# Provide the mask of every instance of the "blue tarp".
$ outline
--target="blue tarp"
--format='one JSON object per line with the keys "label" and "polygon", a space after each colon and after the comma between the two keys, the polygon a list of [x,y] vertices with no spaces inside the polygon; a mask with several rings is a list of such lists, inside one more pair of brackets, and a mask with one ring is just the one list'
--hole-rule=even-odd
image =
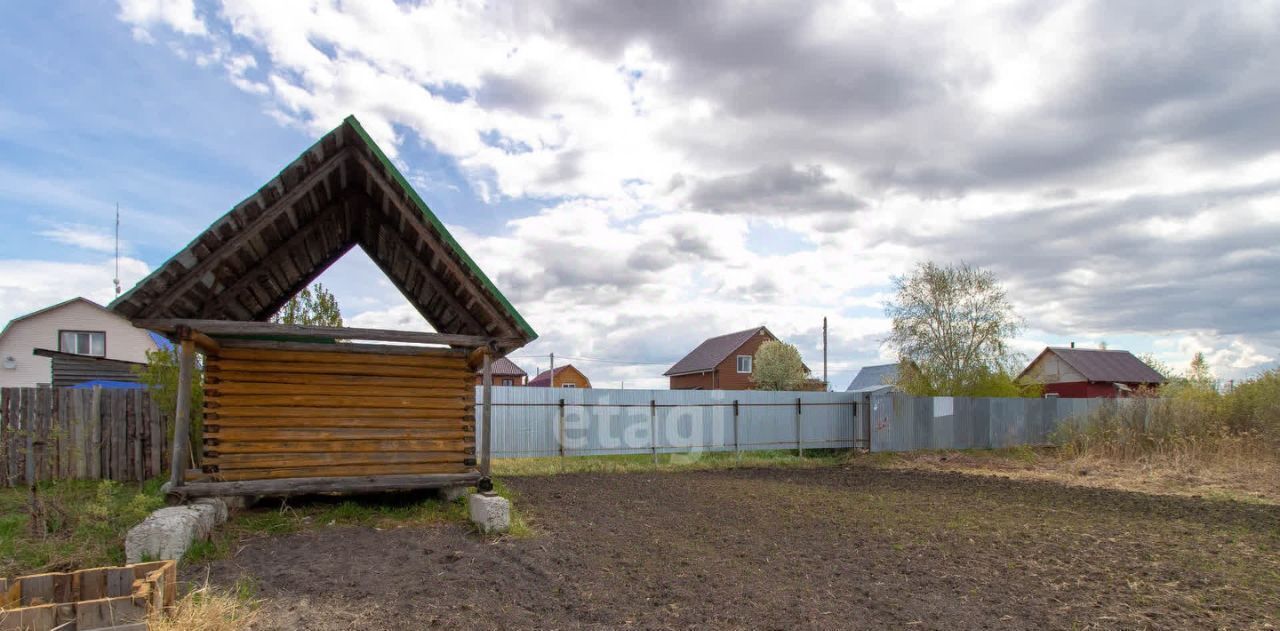
{"label": "blue tarp", "polygon": [[99,386],[105,389],[145,389],[145,385],[139,383],[105,380],[94,380],[71,386],[72,389],[90,389],[96,386]]}
{"label": "blue tarp", "polygon": [[148,331],[148,333],[154,342],[160,350],[171,350],[173,347],[172,343],[165,337],[155,332]]}

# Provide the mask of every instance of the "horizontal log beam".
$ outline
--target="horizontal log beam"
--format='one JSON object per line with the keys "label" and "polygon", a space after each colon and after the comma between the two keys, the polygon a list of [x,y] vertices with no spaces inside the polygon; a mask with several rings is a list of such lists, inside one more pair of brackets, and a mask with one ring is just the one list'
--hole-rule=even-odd
{"label": "horizontal log beam", "polygon": [[206,398],[205,403],[207,409],[246,407],[273,406],[287,406],[291,408],[353,408],[422,410],[426,409],[461,410],[471,403],[457,394],[457,388],[444,395],[425,391],[419,397],[388,396],[326,395],[232,394]]}
{"label": "horizontal log beam", "polygon": [[[234,406],[220,407],[213,410],[218,419],[223,416],[262,417],[267,416],[301,418],[385,418],[419,419],[429,417],[437,412],[446,411],[461,411],[461,409],[470,409],[470,404],[463,408],[418,408],[414,409],[402,408],[375,408],[371,407],[353,408],[302,408],[267,406]],[[211,420],[205,420],[210,424],[218,424]]]}
{"label": "horizontal log beam", "polygon": [[228,496],[250,495],[257,496],[285,496],[318,493],[365,493],[424,489],[475,484],[481,478],[477,471],[455,474],[379,475],[369,476],[337,476],[215,482],[193,482],[174,490],[178,500],[187,497]]}
{"label": "horizontal log beam", "polygon": [[379,344],[352,342],[344,342],[329,344],[310,342],[263,340],[231,338],[223,336],[216,340],[223,349],[269,350],[309,352],[336,352],[367,355],[425,357],[459,357],[466,353],[466,349],[461,349],[393,344]]}
{"label": "horizontal log beam", "polygon": [[461,369],[465,367],[465,361],[462,355],[456,351],[445,349],[422,349],[436,354],[423,353],[418,355],[381,355],[374,357],[367,353],[345,352],[346,343],[329,345],[325,344],[311,344],[311,350],[283,350],[248,348],[226,348],[216,355],[215,361],[238,360],[242,361],[327,363],[413,367],[437,367]]}
{"label": "horizontal log beam", "polygon": [[314,429],[222,426],[215,432],[209,432],[204,435],[206,450],[219,451],[224,442],[255,442],[299,443],[314,441],[355,443],[365,441],[396,440],[435,440],[458,439],[474,440],[474,433],[456,422],[418,428],[318,428]]}
{"label": "horizontal log beam", "polygon": [[260,480],[299,477],[320,477],[376,475],[425,474],[465,474],[470,468],[467,464],[459,463],[343,465],[322,466],[303,468],[277,468],[235,469],[226,472],[218,471],[215,475],[226,480]]}
{"label": "horizontal log beam", "polygon": [[410,397],[421,396],[428,392],[450,389],[456,398],[474,399],[472,380],[459,381],[455,379],[426,379],[421,386],[411,387],[368,385],[343,385],[327,384],[238,382],[230,381],[205,384],[206,399],[215,398],[219,395],[292,395],[299,396],[350,395],[380,397]]}
{"label": "horizontal log beam", "polygon": [[206,435],[235,428],[247,430],[305,430],[318,432],[327,430],[335,433],[335,437],[340,438],[337,434],[344,430],[375,429],[411,430],[419,432],[438,431],[467,431],[475,424],[471,413],[447,413],[433,414],[429,417],[405,418],[315,418],[301,417],[295,418],[265,417],[235,417],[219,416],[207,418],[205,424]]}
{"label": "horizontal log beam", "polygon": [[458,378],[475,377],[469,370],[440,367],[413,367],[370,364],[311,363],[305,362],[273,362],[238,360],[209,360],[206,365],[209,371],[268,372],[291,374],[324,374],[403,377]]}
{"label": "horizontal log beam", "polygon": [[297,440],[291,441],[257,440],[253,441],[213,439],[206,441],[205,452],[207,458],[215,454],[219,457],[231,454],[340,453],[378,452],[441,452],[474,453],[474,442],[461,439],[426,440],[415,438],[399,440],[350,440],[345,438],[336,440]]}
{"label": "horizontal log beam", "polygon": [[216,337],[222,335],[261,335],[333,339],[359,340],[444,345],[465,348],[474,348],[490,344],[519,343],[519,340],[481,336],[362,328],[288,325],[266,322],[194,319],[139,319],[132,322],[135,326],[162,333],[170,333],[182,326]]}
{"label": "horizontal log beam", "polygon": [[306,468],[335,466],[386,465],[461,464],[464,460],[473,459],[474,455],[459,450],[438,452],[387,452],[309,453],[267,453],[206,455],[202,464],[217,467],[220,474],[226,474],[229,470]]}
{"label": "horizontal log beam", "polygon": [[438,387],[440,382],[456,383],[460,379],[470,385],[475,376],[469,375],[460,376],[444,370],[450,376],[438,377],[423,375],[409,377],[333,374],[297,374],[274,372],[256,372],[221,370],[209,365],[205,377],[206,387],[213,389],[215,385],[230,384],[269,384],[359,386],[422,388]]}

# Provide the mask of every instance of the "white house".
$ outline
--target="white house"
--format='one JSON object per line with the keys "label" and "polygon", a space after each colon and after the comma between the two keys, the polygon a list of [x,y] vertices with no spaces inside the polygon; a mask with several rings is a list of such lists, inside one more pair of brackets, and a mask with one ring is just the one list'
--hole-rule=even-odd
{"label": "white house", "polygon": [[[135,328],[128,320],[85,298],[79,297],[12,319],[0,333],[0,387],[30,387],[53,382],[51,356],[73,356],[101,360],[102,366],[112,365],[118,373],[120,362],[145,363],[147,351],[159,348],[166,341],[145,330]],[[38,349],[45,351],[45,355],[33,354]]]}

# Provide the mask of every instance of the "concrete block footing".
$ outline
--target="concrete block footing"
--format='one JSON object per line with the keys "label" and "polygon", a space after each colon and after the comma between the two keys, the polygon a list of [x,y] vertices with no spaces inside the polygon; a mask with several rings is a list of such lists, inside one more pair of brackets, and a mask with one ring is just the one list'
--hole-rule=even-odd
{"label": "concrete block footing", "polygon": [[154,512],[127,533],[125,543],[126,563],[136,563],[144,560],[180,560],[194,541],[207,539],[216,527],[226,521],[228,512],[226,503],[221,498],[202,498],[188,505],[165,507]]}
{"label": "concrete block footing", "polygon": [[470,520],[475,523],[482,533],[503,533],[509,531],[511,520],[510,503],[507,499],[492,493],[477,493],[469,495],[468,504]]}

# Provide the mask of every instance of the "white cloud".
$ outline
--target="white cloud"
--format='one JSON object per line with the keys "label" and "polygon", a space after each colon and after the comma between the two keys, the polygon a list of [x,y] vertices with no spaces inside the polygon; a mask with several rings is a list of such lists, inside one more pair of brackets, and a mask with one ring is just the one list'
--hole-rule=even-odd
{"label": "white cloud", "polygon": [[156,26],[165,26],[185,35],[206,35],[207,31],[204,23],[196,14],[193,0],[120,0],[119,19],[134,25],[134,36],[141,41],[151,41],[150,29]]}
{"label": "white cloud", "polygon": [[[13,318],[76,297],[84,297],[104,305],[114,299],[112,280],[115,273],[115,259],[107,259],[97,263],[70,263],[50,261],[18,259],[0,259],[0,322],[7,322]],[[120,278],[125,289],[130,288],[150,272],[147,264],[135,258],[122,257],[120,261]]]}
{"label": "white cloud", "polygon": [[[98,227],[84,224],[56,224],[50,228],[39,231],[38,234],[59,243],[100,253],[114,253],[116,249],[116,242],[114,234]],[[128,244],[121,242],[120,247],[121,251],[128,252]]]}
{"label": "white cloud", "polygon": [[[353,112],[394,159],[404,142],[423,142],[455,160],[481,200],[560,199],[487,235],[458,229],[464,244],[545,337],[533,351],[673,360],[704,336],[767,322],[777,333],[811,340],[817,321],[829,315],[844,357],[882,357],[875,341],[886,324],[881,317],[844,317],[879,305],[890,277],[925,259],[975,262],[997,270],[1036,329],[1083,339],[1137,334],[1203,340],[1223,369],[1247,370],[1280,355],[1280,330],[1263,320],[1276,306],[1269,270],[1280,258],[1273,175],[1280,153],[1273,113],[1280,97],[1266,71],[1280,61],[1275,3],[1260,3],[1249,17],[1220,7],[1145,6],[828,2],[806,12],[767,4],[700,3],[676,14],[645,3],[602,9],[591,3],[501,6],[469,2],[286,3],[227,0],[199,15],[189,3],[122,2],[121,19],[146,33],[163,24],[204,63],[221,63],[233,85],[263,96],[265,109],[277,120],[318,134]],[[760,217],[801,237],[802,246],[787,255],[753,252],[747,233]],[[406,305],[358,292],[356,322],[402,323]],[[637,369],[601,367],[606,374],[638,376]]]}

